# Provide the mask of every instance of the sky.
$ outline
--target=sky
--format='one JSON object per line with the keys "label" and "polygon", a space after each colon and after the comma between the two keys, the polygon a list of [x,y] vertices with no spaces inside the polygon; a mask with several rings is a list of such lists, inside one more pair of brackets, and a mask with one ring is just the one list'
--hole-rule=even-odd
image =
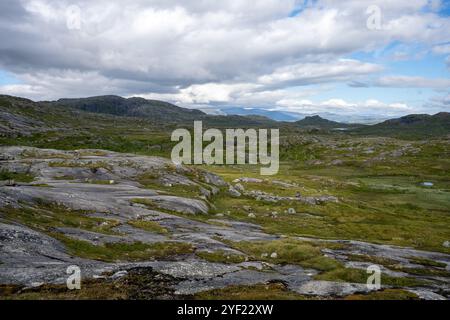
{"label": "sky", "polygon": [[345,117],[360,116],[391,117],[414,113],[450,112],[450,0],[338,0],[225,0],[221,1],[193,0],[144,0],[129,1],[97,0],[1,0],[0,5],[0,93],[24,97],[37,101],[112,94],[126,97],[137,96],[168,101],[184,107],[198,108],[212,112],[229,107],[254,108],[305,114],[332,113]]}

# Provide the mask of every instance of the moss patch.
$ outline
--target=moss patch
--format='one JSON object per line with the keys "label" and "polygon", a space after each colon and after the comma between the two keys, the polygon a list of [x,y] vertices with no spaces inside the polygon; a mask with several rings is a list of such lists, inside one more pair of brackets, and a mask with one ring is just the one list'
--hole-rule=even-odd
{"label": "moss patch", "polygon": [[197,293],[193,298],[200,300],[304,300],[309,298],[288,290],[283,283],[270,283],[268,284],[259,284],[248,286],[230,286],[222,289],[218,289]]}
{"label": "moss patch", "polygon": [[6,170],[2,169],[0,172],[0,181],[9,180],[13,180],[18,182],[22,182],[29,183],[33,181],[35,177],[30,174],[26,173],[21,173],[13,172]]}
{"label": "moss patch", "polygon": [[231,264],[244,262],[246,257],[243,255],[234,254],[226,251],[219,250],[219,251],[210,252],[204,251],[197,251],[196,254],[197,256],[210,262],[221,263],[229,263]]}
{"label": "moss patch", "polygon": [[352,295],[345,297],[345,300],[419,300],[419,297],[415,294],[411,292],[405,290],[397,289],[386,289],[380,291],[372,292],[368,294],[358,294]]}
{"label": "moss patch", "polygon": [[[165,299],[175,297],[174,293],[173,284],[177,283],[173,277],[155,272],[150,268],[134,268],[129,270],[126,276],[117,280],[104,279],[82,279],[81,290],[68,290],[66,285],[59,285],[47,284],[34,288],[26,288],[15,285],[0,285],[0,300],[100,300],[117,300],[130,299],[134,300],[155,299]],[[184,298],[181,296],[175,296],[178,298]]]}
{"label": "moss patch", "polygon": [[151,232],[161,234],[167,234],[170,232],[165,228],[163,227],[158,223],[154,221],[138,220],[131,220],[127,221],[127,223],[134,227],[142,229]]}
{"label": "moss patch", "polygon": [[419,264],[424,266],[428,266],[442,268],[444,268],[448,265],[446,264],[441,262],[435,261],[428,259],[416,257],[410,257],[409,259],[412,263]]}
{"label": "moss patch", "polygon": [[94,245],[86,241],[78,240],[73,239],[60,234],[53,234],[53,236],[63,242],[67,248],[70,254],[84,258],[109,262],[122,261],[139,261],[165,258],[166,259],[178,255],[191,253],[195,250],[190,244],[175,242],[163,242],[147,244],[139,242],[131,243],[109,243],[102,245]]}
{"label": "moss patch", "polygon": [[[302,241],[291,239],[279,239],[281,240],[249,242],[226,242],[236,249],[245,253],[250,256],[252,260],[261,260],[273,263],[286,263],[297,264],[306,268],[311,268],[319,270],[330,270],[341,267],[341,263],[331,258],[324,256],[320,250],[326,247],[324,245],[307,241]],[[276,253],[276,258],[270,256],[274,253]]]}
{"label": "moss patch", "polygon": [[[334,281],[340,282],[361,283],[366,283],[369,276],[369,274],[364,270],[353,268],[340,268],[316,275],[315,278],[317,280]],[[424,281],[406,277],[392,277],[387,275],[381,274],[381,285],[388,285],[396,287],[400,287],[417,286],[424,285],[428,282]]]}
{"label": "moss patch", "polygon": [[38,204],[32,207],[16,208],[8,207],[0,209],[0,211],[7,219],[20,222],[34,229],[44,232],[49,232],[52,228],[59,227],[67,227],[76,228],[107,234],[118,234],[111,229],[120,224],[117,220],[99,218],[87,216],[91,212],[80,210],[73,210],[57,204],[38,201]]}

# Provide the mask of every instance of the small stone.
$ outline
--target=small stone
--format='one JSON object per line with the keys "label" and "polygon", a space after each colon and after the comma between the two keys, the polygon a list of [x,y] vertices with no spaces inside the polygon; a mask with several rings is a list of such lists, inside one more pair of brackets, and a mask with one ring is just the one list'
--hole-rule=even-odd
{"label": "small stone", "polygon": [[268,257],[268,253],[262,253],[261,256],[261,258],[267,258]]}
{"label": "small stone", "polygon": [[115,184],[115,181],[113,180],[109,180],[109,184]]}
{"label": "small stone", "polygon": [[221,213],[219,213],[214,216],[218,217],[222,217],[225,215]]}
{"label": "small stone", "polygon": [[444,241],[442,245],[447,248],[449,248],[450,246],[450,241]]}
{"label": "small stone", "polygon": [[230,186],[228,192],[232,197],[240,197],[241,195],[241,193],[232,186]]}
{"label": "small stone", "polygon": [[45,284],[43,283],[45,282],[32,282],[31,285],[31,287],[36,288],[34,287],[39,287]]}
{"label": "small stone", "polygon": [[293,208],[289,208],[287,211],[288,214],[295,214],[296,212],[297,211]]}
{"label": "small stone", "polygon": [[335,159],[337,160],[333,160],[331,163],[331,165],[342,165],[343,163],[343,161],[339,159]]}
{"label": "small stone", "polygon": [[276,252],[273,252],[270,256],[271,258],[276,259],[278,256]]}
{"label": "small stone", "polygon": [[219,193],[220,191],[220,189],[214,186],[211,186],[211,191],[212,195],[215,195]]}
{"label": "small stone", "polygon": [[119,271],[115,273],[111,276],[111,279],[118,279],[123,277],[127,275],[129,273],[125,270],[121,270],[123,271]]}
{"label": "small stone", "polygon": [[211,196],[211,192],[206,189],[201,187],[200,189],[200,193],[203,197],[208,198]]}
{"label": "small stone", "polygon": [[249,213],[248,216],[250,218],[256,218],[256,215],[253,213]]}

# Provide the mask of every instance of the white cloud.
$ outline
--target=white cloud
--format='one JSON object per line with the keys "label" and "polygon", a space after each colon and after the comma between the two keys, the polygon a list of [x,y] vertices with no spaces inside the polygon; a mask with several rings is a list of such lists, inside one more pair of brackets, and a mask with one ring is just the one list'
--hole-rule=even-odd
{"label": "white cloud", "polygon": [[443,45],[434,46],[432,50],[432,51],[437,54],[450,54],[450,44],[445,44]]}
{"label": "white cloud", "polygon": [[271,74],[262,76],[258,78],[258,82],[265,85],[302,85],[335,81],[344,81],[354,79],[359,76],[373,73],[381,71],[383,68],[379,65],[361,62],[356,60],[346,59],[340,59],[336,61],[308,63],[303,63],[285,66],[278,68]]}
{"label": "white cloud", "polygon": [[370,99],[363,101],[348,101],[338,98],[334,98],[325,101],[315,102],[308,100],[301,100],[285,99],[278,102],[278,107],[273,110],[285,110],[300,113],[327,113],[325,112],[337,113],[341,115],[372,114],[377,114],[387,116],[394,116],[411,112],[415,109],[402,102],[390,103],[385,103],[375,99]]}
{"label": "white cloud", "polygon": [[384,87],[392,87],[405,88],[409,87],[416,88],[423,88],[450,89],[450,79],[442,78],[430,78],[407,76],[386,76],[380,78],[376,83],[376,85]]}
{"label": "white cloud", "polygon": [[[301,13],[294,17],[289,16],[303,1],[291,0],[178,1],[174,0],[140,0],[129,2],[102,0],[20,0],[5,0],[0,3],[0,67],[20,79],[21,85],[0,86],[0,92],[30,97],[37,100],[105,94],[136,95],[167,100],[191,107],[195,106],[232,104],[261,107],[282,106],[289,108],[324,88],[309,88],[311,84],[326,85],[337,82],[371,83],[370,78],[384,70],[380,63],[373,63],[343,58],[355,52],[371,52],[395,41],[407,44],[421,44],[439,54],[447,54],[450,37],[450,20],[435,12],[441,5],[440,1],[418,0],[384,0],[308,1]],[[426,79],[418,77],[389,76],[380,78],[378,85],[385,86],[438,88],[443,90],[449,84],[447,79]],[[368,5],[379,5],[382,15],[382,30],[368,30],[366,25]],[[67,29],[66,11],[70,5],[78,5],[81,11],[81,30]],[[328,101],[330,108],[355,108],[347,97],[337,97],[335,101]],[[309,106],[327,108],[327,104],[314,105]],[[292,86],[302,86],[294,91]]]}

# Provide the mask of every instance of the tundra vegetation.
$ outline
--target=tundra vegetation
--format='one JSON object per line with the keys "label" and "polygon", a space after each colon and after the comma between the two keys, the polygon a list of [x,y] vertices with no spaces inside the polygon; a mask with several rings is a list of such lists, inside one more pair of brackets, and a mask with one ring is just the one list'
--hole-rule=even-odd
{"label": "tundra vegetation", "polygon": [[[168,159],[175,143],[170,140],[170,132],[185,123],[188,129],[194,116],[190,113],[177,120],[178,124],[125,116],[81,111],[74,105],[41,104],[42,110],[27,101],[3,97],[0,101],[1,110],[27,119],[25,129],[3,119],[1,125],[10,129],[1,135],[0,236],[6,243],[0,250],[0,297],[4,299],[144,299],[163,298],[238,299],[447,299],[449,294],[450,232],[450,137],[445,126],[437,126],[430,135],[417,136],[417,131],[395,130],[395,121],[387,130],[385,125],[334,130],[334,125],[322,127],[314,122],[304,127],[294,123],[275,124],[260,118],[230,117],[231,126],[251,128],[280,126],[280,165],[278,175],[261,177],[259,165],[203,165],[175,166]],[[16,246],[24,246],[31,256],[58,262],[63,266],[78,263],[88,274],[81,291],[70,291],[58,280],[65,275],[61,270],[39,271],[39,280],[32,280],[30,274],[37,270],[26,266],[16,273],[12,271],[22,256],[13,259],[10,254]],[[366,291],[367,265],[376,264],[382,267],[382,289],[377,291]],[[206,127],[227,127],[227,122],[202,115]],[[422,122],[418,129],[427,130]]]}

